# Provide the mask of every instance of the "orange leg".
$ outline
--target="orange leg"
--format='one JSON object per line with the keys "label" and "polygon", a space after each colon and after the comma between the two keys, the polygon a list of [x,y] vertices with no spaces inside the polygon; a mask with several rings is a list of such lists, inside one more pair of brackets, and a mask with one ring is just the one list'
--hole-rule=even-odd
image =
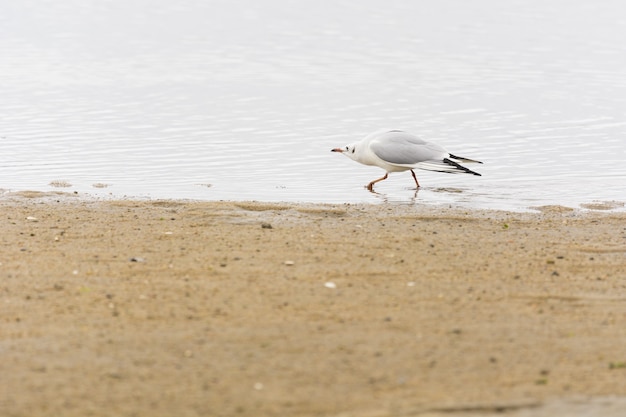
{"label": "orange leg", "polygon": [[415,174],[413,170],[410,170],[411,174],[412,174],[413,178],[415,181],[417,188],[420,188],[420,186]]}
{"label": "orange leg", "polygon": [[367,189],[370,191],[374,190],[373,189],[373,186],[374,184],[383,180],[387,179],[388,175],[388,173],[386,173],[383,177],[375,180],[371,182],[367,185]]}

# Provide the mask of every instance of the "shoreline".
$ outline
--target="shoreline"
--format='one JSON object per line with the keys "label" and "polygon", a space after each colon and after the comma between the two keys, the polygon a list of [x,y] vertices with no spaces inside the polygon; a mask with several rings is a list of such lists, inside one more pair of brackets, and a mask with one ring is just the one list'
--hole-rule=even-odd
{"label": "shoreline", "polygon": [[557,407],[567,415],[581,402],[589,407],[598,402],[625,408],[626,342],[626,212],[587,211],[551,206],[536,213],[403,205],[175,201],[171,200],[87,200],[51,193],[21,192],[0,198],[4,221],[2,225],[0,347],[5,358],[0,366],[0,409],[14,416],[63,415],[190,415],[292,416],[337,415],[369,416],[474,414],[539,412]]}
{"label": "shoreline", "polygon": [[[389,200],[383,199],[371,201],[335,202],[288,200],[235,199],[208,199],[204,198],[196,199],[192,198],[140,196],[136,195],[95,194],[87,191],[73,191],[51,190],[45,191],[0,189],[0,200],[38,199],[63,200],[73,201],[78,200],[86,202],[137,201],[141,202],[158,201],[165,201],[195,203],[248,203],[309,206],[370,206],[385,205],[440,209],[467,210],[477,212],[534,213],[548,212],[605,213],[626,213],[626,202],[617,200],[604,200],[596,199],[573,203],[569,205],[547,202],[513,207],[485,207],[486,203],[482,203],[478,205],[466,205],[462,202],[458,201],[436,203],[426,200]],[[449,188],[438,188],[433,191],[440,192],[455,190]]]}

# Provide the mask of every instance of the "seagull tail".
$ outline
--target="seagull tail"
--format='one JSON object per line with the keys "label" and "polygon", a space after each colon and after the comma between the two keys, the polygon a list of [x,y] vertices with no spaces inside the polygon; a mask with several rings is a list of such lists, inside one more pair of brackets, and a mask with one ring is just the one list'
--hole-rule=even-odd
{"label": "seagull tail", "polygon": [[482,164],[483,162],[462,157],[451,154],[449,154],[449,157],[458,161],[469,163],[477,163]]}
{"label": "seagull tail", "polygon": [[[481,176],[481,174],[471,170],[463,166],[458,163],[447,158],[444,158],[443,161],[446,164],[456,168],[456,170],[459,170],[465,173],[472,174],[477,176]],[[477,161],[476,161],[468,160],[474,162],[479,162]]]}

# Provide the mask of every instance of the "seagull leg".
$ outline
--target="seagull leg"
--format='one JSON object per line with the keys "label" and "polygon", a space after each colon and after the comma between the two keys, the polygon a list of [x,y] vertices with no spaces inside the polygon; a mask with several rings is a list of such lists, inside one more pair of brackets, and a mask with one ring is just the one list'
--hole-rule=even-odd
{"label": "seagull leg", "polygon": [[375,180],[371,182],[367,185],[367,189],[370,191],[373,191],[373,186],[374,184],[383,180],[387,179],[388,175],[388,173],[386,173],[383,177]]}
{"label": "seagull leg", "polygon": [[413,178],[415,181],[417,188],[420,188],[420,186],[415,174],[413,170],[410,170],[411,173]]}

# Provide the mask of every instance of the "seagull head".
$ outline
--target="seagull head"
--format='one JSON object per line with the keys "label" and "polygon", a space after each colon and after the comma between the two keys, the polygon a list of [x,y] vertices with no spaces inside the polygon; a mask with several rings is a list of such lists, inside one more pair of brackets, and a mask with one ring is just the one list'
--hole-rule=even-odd
{"label": "seagull head", "polygon": [[356,146],[356,144],[351,144],[341,148],[335,148],[330,151],[333,152],[338,152],[342,153],[352,159],[355,160],[357,159]]}

